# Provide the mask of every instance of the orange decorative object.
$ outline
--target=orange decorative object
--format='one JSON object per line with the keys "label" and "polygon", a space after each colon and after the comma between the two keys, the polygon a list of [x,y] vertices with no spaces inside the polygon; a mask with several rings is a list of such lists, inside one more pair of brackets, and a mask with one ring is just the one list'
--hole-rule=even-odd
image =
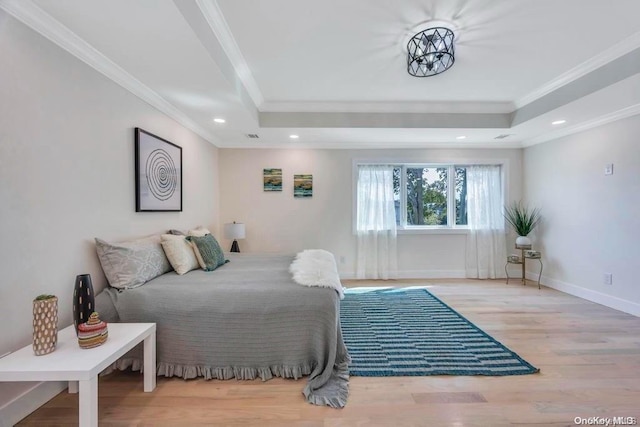
{"label": "orange decorative object", "polygon": [[78,341],[80,348],[87,349],[99,346],[107,340],[108,336],[108,330],[107,323],[100,320],[97,312],[93,312],[89,317],[88,321],[78,325]]}

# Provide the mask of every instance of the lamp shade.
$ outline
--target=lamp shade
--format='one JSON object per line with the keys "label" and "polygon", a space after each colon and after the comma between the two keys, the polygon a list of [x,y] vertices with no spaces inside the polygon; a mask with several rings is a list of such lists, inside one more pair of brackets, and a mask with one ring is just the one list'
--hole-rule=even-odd
{"label": "lamp shade", "polygon": [[239,223],[233,222],[235,223],[230,223],[224,224],[224,235],[226,239],[245,239],[245,227],[244,223]]}

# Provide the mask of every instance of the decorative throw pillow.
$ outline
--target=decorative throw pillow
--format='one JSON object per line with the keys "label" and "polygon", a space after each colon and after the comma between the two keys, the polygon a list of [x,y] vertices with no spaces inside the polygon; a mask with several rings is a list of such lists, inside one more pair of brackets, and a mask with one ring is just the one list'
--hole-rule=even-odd
{"label": "decorative throw pillow", "polygon": [[212,233],[207,229],[203,227],[198,227],[196,228],[188,231],[187,234],[189,236],[193,236],[202,237],[208,234]]}
{"label": "decorative throw pillow", "polygon": [[201,267],[206,271],[212,271],[229,261],[224,259],[224,254],[220,246],[216,240],[210,233],[204,236],[188,236],[186,239],[192,243],[196,257]]}
{"label": "decorative throw pillow", "polygon": [[178,275],[182,275],[192,270],[200,268],[200,266],[190,243],[186,240],[184,235],[179,235],[165,234],[161,236],[161,243],[165,253],[171,265]]}
{"label": "decorative throw pillow", "polygon": [[97,252],[101,265],[110,285],[117,288],[133,288],[141,285],[150,280],[171,270],[171,266],[162,248],[159,234],[150,237],[137,240],[118,243],[109,243],[98,238],[95,239]]}
{"label": "decorative throw pillow", "polygon": [[181,236],[186,236],[187,234],[185,231],[176,229],[170,229],[172,230],[168,230],[167,234]]}

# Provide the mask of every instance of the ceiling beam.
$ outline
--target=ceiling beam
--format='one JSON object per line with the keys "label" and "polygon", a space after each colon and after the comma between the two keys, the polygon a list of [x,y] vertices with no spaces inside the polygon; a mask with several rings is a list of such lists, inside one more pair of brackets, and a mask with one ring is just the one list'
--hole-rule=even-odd
{"label": "ceiling beam", "polygon": [[196,0],[197,2],[174,0],[174,3],[201,43],[232,88],[253,119],[258,120],[258,104],[262,103],[262,96],[236,43],[215,1]]}
{"label": "ceiling beam", "polygon": [[536,100],[514,111],[512,117],[512,125],[515,126],[591,94],[630,77],[640,72],[640,47],[608,63]]}

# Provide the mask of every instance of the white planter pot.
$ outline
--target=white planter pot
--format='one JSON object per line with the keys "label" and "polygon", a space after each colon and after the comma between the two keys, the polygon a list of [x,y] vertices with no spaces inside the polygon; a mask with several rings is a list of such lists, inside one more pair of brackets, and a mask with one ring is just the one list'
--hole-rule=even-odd
{"label": "white planter pot", "polygon": [[516,240],[516,246],[519,247],[527,246],[531,246],[531,240],[526,236],[518,236]]}

